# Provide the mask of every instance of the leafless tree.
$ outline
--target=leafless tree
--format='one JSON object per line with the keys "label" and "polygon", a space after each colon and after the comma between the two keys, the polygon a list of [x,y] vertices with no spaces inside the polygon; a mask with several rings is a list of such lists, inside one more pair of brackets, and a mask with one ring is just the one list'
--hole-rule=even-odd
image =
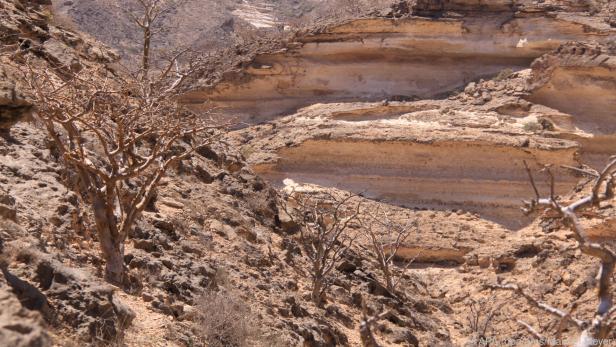
{"label": "leafless tree", "polygon": [[155,35],[161,32],[164,28],[161,22],[166,15],[176,10],[186,2],[186,0],[118,0],[113,0],[114,6],[119,9],[141,30],[143,35],[142,52],[142,62],[141,66],[143,74],[147,76],[151,65],[151,54],[152,40]]}
{"label": "leafless tree", "polygon": [[211,123],[206,118],[194,114],[175,101],[178,86],[189,71],[170,73],[175,69],[180,70],[175,60],[154,79],[148,81],[126,77],[115,76],[103,69],[96,70],[88,69],[59,78],[54,68],[42,68],[30,62],[25,64],[24,76],[37,105],[37,116],[46,129],[68,171],[76,175],[78,183],[77,188],[91,203],[93,216],[102,252],[106,261],[106,276],[110,281],[121,282],[124,278],[124,243],[135,222],[148,203],[156,187],[171,166],[190,155],[197,147],[212,142],[220,125]]}
{"label": "leafless tree", "polygon": [[413,261],[408,261],[405,266],[401,271],[395,267],[394,260],[398,256],[398,252],[408,238],[417,227],[416,221],[411,222],[404,224],[394,221],[387,212],[378,207],[374,214],[366,210],[367,221],[363,222],[372,252],[378,267],[383,274],[383,280],[388,291],[394,294],[404,272]]}
{"label": "leafless tree", "polygon": [[[576,347],[586,347],[595,346],[598,341],[608,338],[616,323],[616,308],[613,304],[612,281],[616,259],[616,252],[604,244],[591,241],[588,236],[577,215],[580,211],[598,207],[601,202],[613,199],[615,190],[616,160],[615,155],[601,171],[597,171],[585,169],[584,171],[594,176],[594,183],[588,195],[578,200],[565,204],[554,194],[554,177],[549,168],[545,169],[551,183],[550,195],[546,198],[541,197],[530,168],[525,164],[531,184],[535,193],[535,198],[526,203],[525,212],[530,213],[537,211],[547,210],[555,212],[567,227],[572,231],[579,250],[584,254],[597,259],[600,263],[597,286],[598,303],[593,319],[583,320],[575,318],[572,311],[567,312],[538,301],[517,284],[498,284],[488,285],[489,288],[511,291],[523,298],[531,305],[560,319],[559,335],[564,325],[572,325],[581,332]],[[540,333],[525,322],[518,321],[528,332],[536,338],[544,339]]]}
{"label": "leafless tree", "polygon": [[469,328],[473,334],[473,337],[477,346],[482,345],[489,338],[488,335],[495,317],[500,314],[500,310],[505,303],[496,304],[493,297],[488,300],[481,300],[479,301],[471,300],[469,307],[470,311],[467,317]]}
{"label": "leafless tree", "polygon": [[352,245],[356,237],[348,232],[353,223],[357,223],[360,210],[361,202],[354,202],[355,194],[336,194],[321,192],[319,197],[293,191],[283,197],[282,206],[286,214],[296,223],[301,226],[301,240],[304,250],[310,261],[310,272],[312,279],[311,299],[318,307],[322,304],[324,295],[331,283],[330,274],[340,260]]}

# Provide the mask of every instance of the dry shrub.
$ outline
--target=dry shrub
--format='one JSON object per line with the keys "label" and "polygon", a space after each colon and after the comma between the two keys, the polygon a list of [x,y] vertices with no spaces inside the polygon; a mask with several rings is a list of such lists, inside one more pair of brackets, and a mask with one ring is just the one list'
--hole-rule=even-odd
{"label": "dry shrub", "polygon": [[205,294],[199,299],[198,306],[199,315],[196,320],[196,334],[207,347],[245,347],[250,346],[257,333],[251,322],[251,317],[250,308],[237,295],[232,292],[225,291],[217,292],[212,291]]}
{"label": "dry shrub", "polygon": [[503,314],[501,311],[505,303],[496,303],[494,298],[490,298],[488,299],[483,299],[478,301],[471,299],[468,307],[470,311],[467,316],[468,324],[468,328],[471,332],[474,339],[477,344],[484,343],[487,339],[491,338],[494,333],[493,328],[493,324],[496,318]]}
{"label": "dry shrub", "polygon": [[529,121],[523,124],[523,130],[528,131],[526,132],[531,132],[535,133],[541,131],[542,129],[541,125],[539,122],[535,121]]}
{"label": "dry shrub", "polygon": [[498,75],[497,75],[492,79],[495,81],[501,81],[505,80],[511,76],[514,72],[511,68],[507,68],[502,70],[501,70]]}

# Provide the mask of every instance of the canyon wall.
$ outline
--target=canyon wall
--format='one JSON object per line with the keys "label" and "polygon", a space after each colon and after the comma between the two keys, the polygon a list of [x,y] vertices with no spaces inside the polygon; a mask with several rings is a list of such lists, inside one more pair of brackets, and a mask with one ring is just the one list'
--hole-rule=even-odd
{"label": "canyon wall", "polygon": [[[457,99],[410,102],[317,104],[301,110],[296,114],[237,134],[245,155],[253,165],[255,170],[275,184],[282,185],[287,178],[299,183],[305,182],[352,191],[370,198],[416,209],[443,210],[459,210],[477,213],[483,218],[496,222],[510,229],[519,229],[531,221],[520,212],[521,201],[534,196],[524,165],[524,161],[535,171],[549,164],[557,177],[555,189],[558,194],[566,194],[580,179],[563,166],[579,166],[579,142],[566,139],[570,136],[578,138],[585,134],[574,129],[562,136],[560,131],[542,130],[542,126],[550,129],[554,115],[561,115],[558,111],[543,107],[528,106],[528,111],[509,116],[496,112],[504,105],[525,105],[523,98],[506,96],[525,82],[524,77],[513,77],[496,88],[502,91],[493,93],[491,101],[482,105],[476,105],[484,96],[471,97],[465,93]],[[543,192],[550,190],[546,176],[542,175],[536,179]],[[486,82],[474,88],[487,92]],[[475,96],[476,90],[468,87],[468,92]]]}
{"label": "canyon wall", "polygon": [[[300,36],[281,51],[258,55],[240,72],[229,73],[218,85],[194,89],[184,98],[197,106],[208,100],[210,105],[250,123],[275,119],[269,124],[249,129],[250,134],[240,144],[258,172],[280,186],[286,178],[361,193],[367,197],[417,209],[471,211],[511,229],[523,228],[530,220],[520,212],[521,201],[534,196],[523,162],[535,169],[549,166],[556,175],[556,194],[567,194],[581,178],[571,168],[585,163],[598,168],[615,150],[616,116],[616,79],[613,47],[616,31],[598,14],[590,14],[592,5],[584,1],[513,2],[504,0],[492,2],[474,1],[417,1],[414,15],[395,18],[377,16],[353,20]],[[541,176],[537,182],[544,193],[549,189],[546,178]]]}
{"label": "canyon wall", "polygon": [[532,102],[548,106],[571,115],[571,120],[574,126],[585,132],[588,136],[582,136],[578,140],[582,146],[583,161],[598,167],[602,165],[606,156],[614,154],[616,147],[616,53],[614,47],[589,44],[571,43],[562,47],[556,51],[537,60],[533,65],[533,72],[531,82],[531,92],[528,98]]}
{"label": "canyon wall", "polygon": [[[339,140],[333,141],[317,140],[303,142],[299,147],[287,148],[279,151],[280,160],[274,165],[257,166],[255,170],[276,183],[288,177],[298,182],[307,182],[362,193],[367,197],[413,208],[436,210],[461,210],[479,213],[482,217],[515,229],[523,227],[529,220],[520,213],[520,202],[533,194],[523,164],[524,159],[536,169],[544,164],[563,165],[576,165],[575,148],[565,148],[554,150],[531,149],[500,146],[487,142],[439,142],[426,144],[398,142],[360,142]],[[567,193],[577,179],[559,170],[558,194]],[[541,184],[541,188],[547,188],[546,184]]]}
{"label": "canyon wall", "polygon": [[242,73],[227,74],[225,79],[214,86],[198,88],[186,94],[184,101],[198,105],[210,100],[210,105],[229,112],[251,122],[259,122],[319,102],[350,101],[354,100],[373,101],[386,99],[407,100],[431,98],[443,96],[475,80],[496,75],[503,70],[520,70],[528,67],[533,60],[570,40],[581,41],[607,42],[613,39],[614,30],[605,23],[585,22],[588,18],[572,14],[547,16],[542,12],[536,13],[529,9],[515,12],[508,5],[503,8],[497,6],[494,11],[447,18],[409,17],[396,19],[375,17],[349,21],[312,34],[300,35],[297,40],[281,51],[258,55]]}

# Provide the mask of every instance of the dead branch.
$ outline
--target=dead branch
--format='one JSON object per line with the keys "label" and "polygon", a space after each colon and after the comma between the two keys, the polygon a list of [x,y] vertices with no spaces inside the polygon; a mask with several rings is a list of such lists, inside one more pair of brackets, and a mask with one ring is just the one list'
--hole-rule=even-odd
{"label": "dead branch", "polygon": [[541,347],[547,346],[547,342],[546,344],[547,339],[531,326],[527,323],[521,320],[517,320],[515,321],[527,330],[531,335],[532,336],[539,341]]}
{"label": "dead branch", "polygon": [[[383,280],[388,291],[392,293],[395,293],[405,271],[415,259],[408,261],[403,270],[395,269],[394,260],[403,244],[417,227],[417,222],[415,221],[403,225],[392,220],[387,212],[378,207],[375,212],[365,211],[368,220],[362,222],[371,246],[374,257],[378,267],[383,274]],[[378,233],[378,229],[385,230],[387,234],[388,240]]]}
{"label": "dead branch", "polygon": [[523,297],[532,305],[561,319],[572,323],[582,331],[576,346],[581,347],[590,347],[598,340],[608,338],[614,327],[613,315],[616,310],[613,305],[613,295],[611,289],[611,283],[616,261],[616,253],[605,245],[590,241],[576,213],[582,210],[597,206],[602,202],[614,198],[614,175],[616,171],[616,157],[611,157],[607,165],[599,172],[586,171],[595,178],[590,194],[566,205],[560,203],[554,193],[554,177],[548,167],[544,169],[547,173],[550,180],[550,198],[541,198],[531,171],[525,161],[525,167],[535,194],[535,198],[526,204],[525,212],[529,213],[544,210],[550,210],[556,212],[567,227],[571,230],[581,252],[600,261],[600,268],[597,275],[598,283],[597,298],[598,302],[593,319],[584,321],[573,318],[571,312],[567,313],[537,301],[514,284],[488,286],[494,289],[510,290]]}
{"label": "dead branch", "polygon": [[596,178],[599,177],[599,173],[594,170],[595,169],[587,168],[581,168],[565,165],[561,165],[562,168],[570,170],[586,176],[592,177]]}
{"label": "dead branch", "polygon": [[390,314],[389,310],[373,316],[368,315],[368,309],[364,298],[362,298],[362,319],[359,326],[360,336],[362,343],[363,347],[380,347],[372,331],[373,326],[379,321],[386,317]]}
{"label": "dead branch", "polygon": [[493,305],[493,300],[487,301],[479,301],[479,302],[472,300],[469,306],[470,310],[470,314],[467,318],[469,322],[469,327],[472,332],[476,334],[475,339],[482,340],[488,338],[488,331],[496,315],[500,313],[500,309],[504,306],[505,302],[499,304]]}
{"label": "dead branch", "polygon": [[525,299],[530,305],[536,308],[548,313],[561,319],[565,319],[574,324],[577,328],[583,329],[585,325],[584,321],[579,320],[560,310],[544,303],[536,300],[530,295],[517,285],[513,284],[507,284],[503,285],[499,284],[493,284],[489,285],[486,285],[486,288],[492,289],[503,290],[508,290],[513,292]]}
{"label": "dead branch", "polygon": [[142,48],[142,72],[146,77],[151,67],[151,49],[153,37],[163,29],[161,22],[166,15],[176,10],[186,2],[185,0],[140,0],[116,1],[112,5],[122,11],[132,23],[134,23],[142,32],[143,37]]}

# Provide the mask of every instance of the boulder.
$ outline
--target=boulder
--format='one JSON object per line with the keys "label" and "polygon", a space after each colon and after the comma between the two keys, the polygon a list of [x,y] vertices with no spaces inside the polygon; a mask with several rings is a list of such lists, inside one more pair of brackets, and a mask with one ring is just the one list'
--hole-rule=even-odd
{"label": "boulder", "polygon": [[4,346],[23,347],[42,347],[51,346],[51,340],[45,330],[45,324],[40,313],[23,307],[19,299],[12,290],[4,276],[0,275],[0,308],[0,341],[0,345]]}
{"label": "boulder", "polygon": [[80,269],[70,268],[64,265],[48,254],[42,252],[30,245],[35,243],[23,240],[8,242],[4,249],[4,254],[12,254],[14,259],[8,265],[2,269],[7,284],[17,295],[22,304],[29,309],[38,311],[49,322],[60,323],[73,328],[79,337],[87,341],[95,340],[112,341],[122,334],[123,330],[130,325],[135,316],[134,312],[117,298],[115,294],[115,289],[111,286],[92,278]]}
{"label": "boulder", "polygon": [[0,190],[0,218],[4,218],[12,221],[16,221],[17,215],[15,205],[15,199],[9,194],[1,189]]}
{"label": "boulder", "polygon": [[0,129],[8,129],[15,123],[20,120],[29,116],[32,105],[22,90],[17,84],[16,72],[0,64]]}

